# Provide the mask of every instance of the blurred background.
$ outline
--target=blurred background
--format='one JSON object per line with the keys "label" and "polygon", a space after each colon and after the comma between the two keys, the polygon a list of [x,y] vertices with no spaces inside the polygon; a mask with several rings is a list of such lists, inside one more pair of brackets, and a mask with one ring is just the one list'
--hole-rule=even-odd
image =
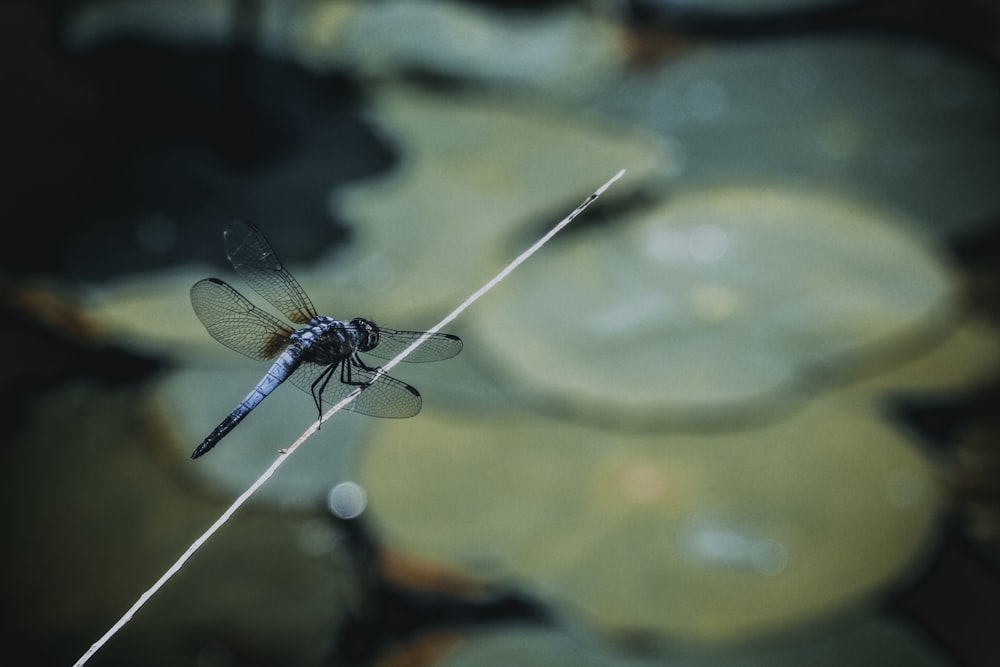
{"label": "blurred background", "polygon": [[257,221],[322,313],[419,331],[436,322],[622,167],[629,171],[595,206],[454,324],[466,347],[454,361],[397,366],[393,374],[422,390],[423,413],[398,422],[339,413],[286,465],[89,664],[98,665],[677,665],[993,665],[1000,656],[1000,505],[998,283],[1000,192],[1000,12],[990,0],[943,3],[870,0],[553,0],[548,2],[265,0],[13,0],[0,6],[5,243],[0,244],[0,385],[5,451],[0,486],[5,511],[0,662],[8,666],[72,664],[316,416],[310,397],[283,386],[207,456],[192,463],[189,453],[266,371],[213,341],[192,313],[188,289],[200,278],[216,274],[254,298],[226,263],[221,230],[233,218]]}

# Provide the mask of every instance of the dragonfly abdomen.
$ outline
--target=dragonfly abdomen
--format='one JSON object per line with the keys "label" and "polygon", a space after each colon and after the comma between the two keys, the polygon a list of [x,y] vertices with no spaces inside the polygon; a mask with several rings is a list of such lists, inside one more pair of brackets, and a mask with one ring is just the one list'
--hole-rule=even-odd
{"label": "dragonfly abdomen", "polygon": [[294,345],[287,348],[274,362],[264,377],[226,418],[214,429],[194,451],[191,458],[195,459],[208,452],[224,437],[231,431],[300,365],[303,352],[301,347]]}

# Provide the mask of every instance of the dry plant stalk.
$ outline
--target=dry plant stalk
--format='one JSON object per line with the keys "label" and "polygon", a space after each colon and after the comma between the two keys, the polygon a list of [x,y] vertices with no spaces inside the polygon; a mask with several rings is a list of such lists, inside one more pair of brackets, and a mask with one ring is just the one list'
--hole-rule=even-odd
{"label": "dry plant stalk", "polygon": [[[297,449],[318,430],[323,422],[341,410],[364,390],[370,384],[360,386],[334,405],[318,419],[289,447],[281,449],[277,458],[232,504],[205,532],[192,543],[169,569],[125,612],[121,618],[74,663],[74,667],[81,667],[116,634],[183,566],[277,470],[288,458]],[[581,213],[625,173],[623,168],[536,242],[439,322],[425,332],[425,336],[417,340],[380,368],[373,382],[396,366],[421,345],[428,336],[441,330],[506,277]]]}

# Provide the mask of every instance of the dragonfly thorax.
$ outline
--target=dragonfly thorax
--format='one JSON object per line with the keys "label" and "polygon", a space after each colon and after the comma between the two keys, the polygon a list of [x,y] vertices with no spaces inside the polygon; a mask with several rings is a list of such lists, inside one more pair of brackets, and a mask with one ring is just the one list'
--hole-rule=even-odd
{"label": "dragonfly thorax", "polygon": [[363,347],[364,337],[352,323],[348,324],[327,316],[315,316],[308,325],[294,332],[290,337],[290,342],[303,350],[303,360],[325,365],[337,362],[348,357],[357,351],[367,349]]}

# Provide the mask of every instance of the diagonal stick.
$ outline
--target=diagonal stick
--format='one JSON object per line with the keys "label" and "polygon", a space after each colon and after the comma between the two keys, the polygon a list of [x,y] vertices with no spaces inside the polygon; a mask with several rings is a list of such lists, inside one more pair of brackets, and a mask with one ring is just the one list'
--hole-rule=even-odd
{"label": "diagonal stick", "polygon": [[[121,618],[74,663],[74,667],[81,667],[116,634],[167,581],[174,576],[202,545],[210,539],[255,492],[267,481],[295,450],[317,431],[322,423],[355,399],[370,383],[360,386],[334,405],[314,423],[267,468],[200,537],[196,539],[169,569],[125,612]],[[599,188],[541,238],[427,332],[380,368],[372,383],[397,365],[422,344],[430,335],[439,331],[510,274],[591,204],[625,173],[624,168]]]}

